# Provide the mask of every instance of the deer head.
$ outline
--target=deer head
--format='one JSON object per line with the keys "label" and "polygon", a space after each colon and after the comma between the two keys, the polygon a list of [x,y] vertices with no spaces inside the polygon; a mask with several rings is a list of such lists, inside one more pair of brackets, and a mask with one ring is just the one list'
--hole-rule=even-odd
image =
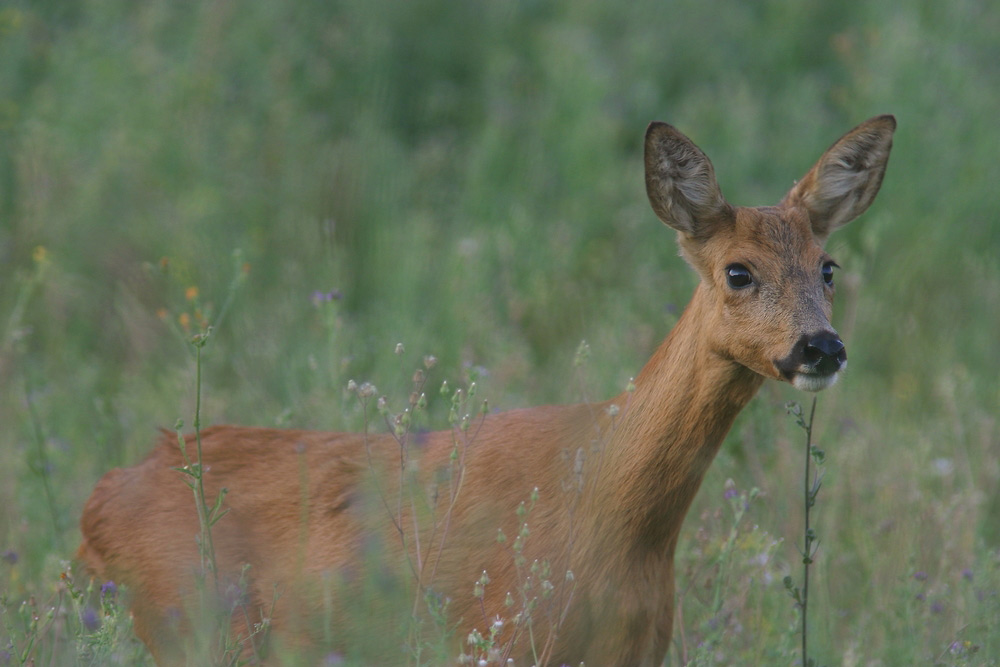
{"label": "deer head", "polygon": [[845,346],[830,323],[836,263],[823,249],[828,235],[864,212],[878,193],[886,167],[896,125],[894,117],[886,114],[866,121],[840,138],[775,207],[735,207],[724,199],[707,156],[680,132],[666,123],[652,123],[644,139],[647,195],[658,218],[677,231],[682,254],[700,276],[700,290],[711,303],[711,323],[706,332],[714,352],[766,377],[789,382],[801,390],[817,391],[833,385],[848,361]]}

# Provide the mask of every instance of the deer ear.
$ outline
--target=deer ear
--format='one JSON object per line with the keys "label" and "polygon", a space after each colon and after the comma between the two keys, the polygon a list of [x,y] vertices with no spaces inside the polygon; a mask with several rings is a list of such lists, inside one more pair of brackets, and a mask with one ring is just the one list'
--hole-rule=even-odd
{"label": "deer ear", "polygon": [[782,201],[782,205],[802,207],[808,212],[815,237],[823,241],[836,229],[848,223],[863,213],[872,202],[881,186],[891,148],[896,122],[892,115],[883,115],[868,120],[851,130],[835,143],[791,190]]}
{"label": "deer ear", "polygon": [[691,238],[702,240],[710,236],[720,220],[726,219],[731,207],[724,199],[716,180],[713,167],[707,156],[692,142],[673,127],[665,123],[653,122],[648,127],[645,138],[645,175],[647,194],[654,212],[666,224]]}

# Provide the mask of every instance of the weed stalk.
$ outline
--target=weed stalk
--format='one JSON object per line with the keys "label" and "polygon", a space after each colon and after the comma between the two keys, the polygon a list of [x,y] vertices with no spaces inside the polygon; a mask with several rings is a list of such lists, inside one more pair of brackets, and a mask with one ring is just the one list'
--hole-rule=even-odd
{"label": "weed stalk", "polygon": [[[807,420],[800,404],[793,402],[786,404],[787,411],[796,418],[797,425],[805,431],[804,496],[804,537],[802,553],[803,571],[803,583],[801,589],[795,586],[791,576],[785,577],[784,584],[790,595],[795,601],[801,613],[801,631],[802,663],[803,667],[810,667],[816,663],[808,658],[808,623],[807,618],[808,606],[809,568],[818,549],[819,541],[810,523],[810,512],[816,501],[823,477],[822,466],[825,456],[825,452],[812,444],[813,426],[817,400],[814,395]],[[815,462],[817,469],[811,478],[810,462]]]}

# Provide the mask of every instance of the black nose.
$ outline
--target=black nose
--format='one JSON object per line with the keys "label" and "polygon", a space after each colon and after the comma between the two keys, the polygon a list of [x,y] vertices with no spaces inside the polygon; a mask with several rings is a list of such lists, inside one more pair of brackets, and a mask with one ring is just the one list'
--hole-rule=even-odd
{"label": "black nose", "polygon": [[846,350],[843,343],[835,333],[829,332],[824,332],[815,336],[807,342],[804,351],[806,361],[818,374],[827,375],[837,372],[847,360]]}

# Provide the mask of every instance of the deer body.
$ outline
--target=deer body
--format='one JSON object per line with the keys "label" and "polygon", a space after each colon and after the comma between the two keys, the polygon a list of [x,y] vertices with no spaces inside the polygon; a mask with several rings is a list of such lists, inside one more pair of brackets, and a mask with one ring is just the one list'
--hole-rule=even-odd
{"label": "deer body", "polygon": [[[326,635],[315,619],[332,616],[334,629],[343,607],[364,596],[358,569],[375,541],[392,563],[406,561],[418,586],[447,597],[458,640],[512,613],[505,600],[521,590],[527,566],[519,570],[509,544],[497,544],[498,529],[513,541],[521,526],[515,510],[537,488],[539,501],[524,521],[531,529],[522,549],[526,564],[546,560],[557,592],[532,613],[534,652],[524,629],[511,654],[518,664],[659,665],[668,650],[673,623],[673,555],[681,525],[706,471],[736,416],[769,377],[813,392],[831,385],[846,363],[845,349],[830,324],[833,264],[822,248],[829,233],[862,213],[877,193],[888,158],[895,121],[884,115],[863,123],[836,142],[777,207],[737,208],[722,199],[709,158],[670,125],[653,123],[646,136],[646,187],[655,213],[677,231],[683,255],[702,278],[681,319],[636,378],[634,388],[604,403],[541,407],[488,415],[473,428],[475,436],[457,449],[454,431],[420,434],[405,476],[398,475],[400,448],[394,437],[220,426],[203,431],[205,480],[209,498],[226,486],[229,512],[213,529],[220,574],[233,580],[248,562],[246,593],[256,618],[233,617],[233,632],[246,636],[248,623],[270,615],[277,642],[304,650]],[[161,664],[184,663],[183,640],[198,557],[198,522],[191,494],[174,468],[183,465],[176,442],[166,436],[147,459],[133,468],[110,471],[98,484],[83,513],[80,558],[91,572],[130,586],[136,631]],[[331,607],[316,582],[334,576],[341,585]],[[491,577],[479,599],[472,591],[483,570]],[[453,457],[460,450],[460,479]]]}

